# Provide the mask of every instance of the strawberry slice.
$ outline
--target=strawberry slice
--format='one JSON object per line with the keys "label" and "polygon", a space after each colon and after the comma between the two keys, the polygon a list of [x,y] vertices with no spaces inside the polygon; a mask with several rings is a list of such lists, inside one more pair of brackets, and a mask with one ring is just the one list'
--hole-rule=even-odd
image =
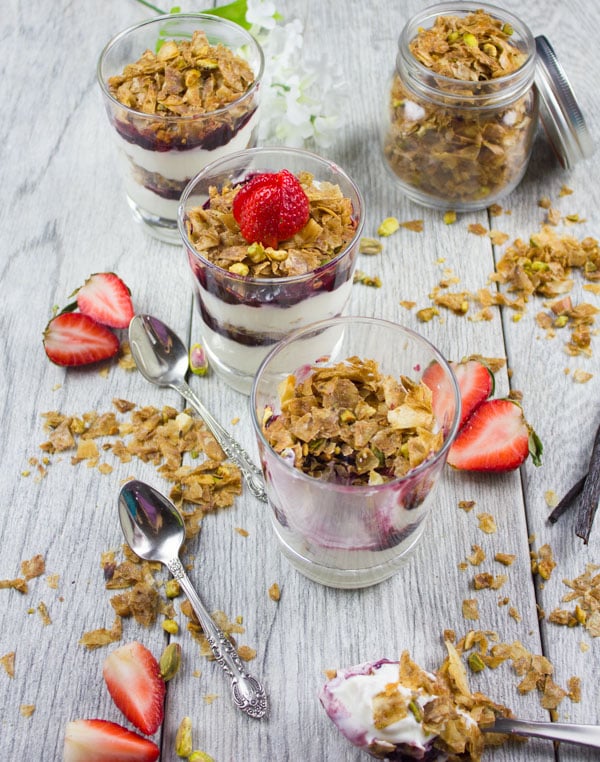
{"label": "strawberry slice", "polygon": [[242,234],[248,243],[260,242],[265,247],[277,248],[280,241],[286,240],[301,230],[309,220],[309,200],[297,178],[286,169],[276,173],[265,173],[254,176],[239,189],[233,200],[233,215],[240,228]]}
{"label": "strawberry slice", "polygon": [[[492,395],[494,390],[494,375],[485,364],[476,359],[467,359],[460,362],[450,362],[458,382],[461,399],[461,416],[459,424],[459,429],[463,425],[478,406]],[[425,370],[422,380],[432,390],[432,401],[434,413],[438,421],[443,421],[445,411],[452,409],[453,403],[452,390],[447,378],[439,364],[435,361]]]}
{"label": "strawberry slice", "polygon": [[151,652],[139,642],[134,641],[115,650],[104,660],[103,675],[110,694],[116,705],[130,722],[147,735],[155,733],[163,721],[164,713],[165,682],[161,676],[159,664]]}
{"label": "strawberry slice", "polygon": [[97,719],[77,720],[66,723],[63,762],[153,762],[159,758],[160,751],[157,745],[151,741],[123,727],[116,723]]}
{"label": "strawberry slice", "polygon": [[107,359],[115,355],[119,349],[119,341],[116,335],[107,327],[99,324],[89,316],[79,313],[64,312],[58,315],[49,322],[44,332],[43,343],[47,356],[53,363],[63,366],[79,366]]}
{"label": "strawberry slice", "polygon": [[127,286],[115,273],[109,272],[94,273],[88,278],[83,286],[76,292],[77,304],[80,311],[102,324],[115,328],[127,328],[134,314],[130,292]]}
{"label": "strawberry slice", "polygon": [[494,399],[482,402],[472,414],[459,432],[449,451],[447,463],[455,469],[473,471],[499,472],[513,470],[519,467],[530,453],[535,465],[541,465],[542,445],[538,437],[525,420],[522,409],[518,404],[508,399]]}

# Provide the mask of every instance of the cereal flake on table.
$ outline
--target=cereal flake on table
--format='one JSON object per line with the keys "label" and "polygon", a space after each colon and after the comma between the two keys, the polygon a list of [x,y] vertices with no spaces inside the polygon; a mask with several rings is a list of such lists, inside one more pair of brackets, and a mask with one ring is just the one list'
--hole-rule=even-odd
{"label": "cereal flake on table", "polygon": [[15,672],[15,660],[16,652],[12,651],[0,657],[0,664],[4,669],[9,678],[14,678]]}

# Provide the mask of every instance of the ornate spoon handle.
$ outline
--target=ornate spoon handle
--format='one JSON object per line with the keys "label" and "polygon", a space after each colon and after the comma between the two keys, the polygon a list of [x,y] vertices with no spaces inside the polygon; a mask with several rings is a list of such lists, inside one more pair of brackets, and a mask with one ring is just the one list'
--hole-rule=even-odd
{"label": "ornate spoon handle", "polygon": [[214,622],[198,596],[178,557],[165,563],[167,567],[173,576],[181,585],[200,623],[217,662],[231,679],[231,685],[233,700],[236,706],[251,717],[259,719],[266,715],[268,710],[268,701],[264,689],[257,679],[247,673],[244,669],[237,651],[225,634]]}
{"label": "ornate spoon handle", "polygon": [[600,748],[600,728],[596,725],[583,725],[549,722],[526,721],[517,719],[501,718],[496,720],[495,725],[481,728],[486,732],[492,732],[507,733],[524,736],[542,738],[598,748]]}
{"label": "ornate spoon handle", "polygon": [[174,389],[180,393],[200,415],[228,457],[239,467],[246,482],[252,494],[263,502],[267,501],[262,474],[259,468],[253,463],[248,454],[243,448],[220,424],[205,407],[186,382],[171,384]]}

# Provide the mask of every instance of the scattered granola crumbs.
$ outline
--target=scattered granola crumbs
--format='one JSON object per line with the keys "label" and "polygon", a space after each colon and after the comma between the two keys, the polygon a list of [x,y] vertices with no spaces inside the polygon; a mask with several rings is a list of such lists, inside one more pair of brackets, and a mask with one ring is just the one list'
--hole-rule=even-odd
{"label": "scattered granola crumbs", "polygon": [[23,594],[26,594],[28,591],[28,586],[26,580],[22,578],[16,578],[14,579],[6,579],[0,580],[0,589],[14,589]]}
{"label": "scattered granola crumbs", "polygon": [[522,621],[522,617],[516,608],[511,606],[508,610],[509,615],[517,622],[521,622]]}
{"label": "scattered granola crumbs", "polygon": [[530,552],[532,573],[537,574],[544,580],[546,581],[550,579],[552,572],[556,565],[550,545],[544,543],[537,552],[533,551]]}
{"label": "scattered granola crumbs", "polygon": [[37,609],[42,621],[43,626],[49,626],[52,622],[46,604],[43,602],[39,602]]}
{"label": "scattered granola crumbs", "polygon": [[581,699],[581,677],[573,676],[568,679],[567,684],[568,696],[570,700],[574,703],[580,703]]}
{"label": "scattered granola crumbs", "polygon": [[19,711],[22,717],[27,718],[31,717],[34,713],[36,709],[36,704],[20,704]]}
{"label": "scattered granola crumbs", "polygon": [[578,368],[574,370],[572,377],[574,382],[583,384],[587,382],[592,379],[594,374],[590,373]]}
{"label": "scattered granola crumbs", "polygon": [[458,315],[463,315],[467,313],[469,309],[469,303],[471,296],[469,292],[456,292],[452,293],[444,292],[440,292],[438,288],[434,288],[429,297],[434,303],[437,306],[445,308]]}
{"label": "scattered granola crumbs", "polygon": [[464,618],[468,620],[479,620],[479,614],[478,601],[475,599],[466,599],[462,601],[462,613]]}
{"label": "scattered granola crumbs", "polygon": [[400,226],[411,231],[416,232],[422,232],[424,228],[424,223],[422,219],[415,219],[409,221],[401,222]]}
{"label": "scattered granola crumbs", "polygon": [[460,500],[458,503],[458,508],[466,512],[469,512],[475,507],[476,503],[474,500]]}
{"label": "scattered granola crumbs", "polygon": [[381,253],[383,249],[383,243],[379,240],[375,238],[361,237],[359,244],[359,253],[367,255],[375,255]]}
{"label": "scattered granola crumbs", "polygon": [[486,558],[485,552],[481,546],[474,544],[471,548],[473,552],[471,556],[467,556],[467,560],[471,565],[476,566],[480,565]]}
{"label": "scattered granola crumbs", "polygon": [[370,276],[366,273],[360,270],[355,270],[353,278],[353,283],[365,285],[370,287],[379,288],[382,286],[382,282],[379,276]]}
{"label": "scattered granola crumbs", "polygon": [[555,624],[573,627],[578,625],[583,626],[592,637],[600,637],[600,574],[597,573],[600,566],[593,564],[587,564],[584,572],[574,579],[563,579],[563,583],[571,590],[562,597],[563,602],[575,602],[575,607],[571,610],[556,608],[550,614],[547,620]]}
{"label": "scattered granola crumbs", "polygon": [[548,507],[553,508],[558,504],[559,500],[557,493],[553,490],[545,490],[544,497],[545,501]]}
{"label": "scattered granola crumbs", "polygon": [[500,246],[504,244],[509,238],[508,234],[503,232],[493,229],[489,233],[490,239],[493,245]]}
{"label": "scattered granola crumbs", "polygon": [[[211,647],[203,632],[202,628],[188,600],[181,602],[180,610],[188,620],[187,628],[193,638],[198,644],[200,648],[200,655],[211,660],[215,658]],[[236,634],[243,634],[246,630],[240,623],[230,620],[224,612],[218,610],[211,613],[212,618],[220,628],[230,639]]]}
{"label": "scattered granola crumbs", "polygon": [[91,650],[119,641],[122,636],[122,622],[121,617],[116,616],[113,625],[111,629],[101,628],[89,631],[83,634],[79,641],[80,644]]}
{"label": "scattered granola crumbs", "polygon": [[505,566],[509,566],[513,564],[516,559],[516,555],[512,554],[497,552],[494,557],[494,559]]}
{"label": "scattered granola crumbs", "polygon": [[238,646],[238,653],[240,657],[243,661],[249,661],[253,660],[256,656],[256,650],[246,645]]}
{"label": "scattered granola crumbs", "polygon": [[487,513],[478,513],[477,517],[479,524],[479,529],[488,534],[492,534],[497,532],[497,526],[494,518],[491,514]]}
{"label": "scattered granola crumbs", "polygon": [[15,670],[15,650],[6,654],[0,658],[0,663],[4,669],[9,678],[14,678]]}
{"label": "scattered granola crumbs", "polygon": [[274,583],[269,587],[268,594],[270,599],[276,602],[280,600],[281,595],[281,591],[278,583]]}
{"label": "scattered granola crumbs", "polygon": [[510,602],[510,598],[505,596],[506,597],[499,598],[498,603],[498,607],[507,606]]}
{"label": "scattered granola crumbs", "polygon": [[231,419],[231,424],[235,426],[236,425],[240,422],[240,420],[239,416],[237,416]]}
{"label": "scattered granola crumbs", "polygon": [[243,537],[247,537],[249,536],[249,532],[246,530],[240,527],[236,527],[234,528],[237,533]]}
{"label": "scattered granola crumbs", "polygon": [[590,650],[590,644],[582,641],[579,646],[580,650],[580,652],[584,653]]}
{"label": "scattered granola crumbs", "polygon": [[387,237],[391,235],[396,232],[400,228],[400,224],[397,218],[393,217],[388,217],[383,220],[380,224],[377,230],[377,234],[383,237]]}
{"label": "scattered granola crumbs", "polygon": [[546,196],[544,196],[540,198],[538,202],[538,206],[543,209],[548,209],[551,207],[552,203],[550,198]]}
{"label": "scattered granola crumbs", "polygon": [[583,290],[588,291],[595,294],[596,295],[600,295],[600,283],[594,283],[592,284],[584,284],[583,286]]}
{"label": "scattered granola crumbs", "polygon": [[420,322],[430,322],[434,316],[438,316],[440,314],[438,310],[434,308],[431,307],[418,310],[416,314],[417,318]]}
{"label": "scattered granola crumbs", "polygon": [[559,192],[559,197],[562,197],[573,194],[574,191],[569,187],[563,184]]}
{"label": "scattered granola crumbs", "polygon": [[496,217],[496,216],[500,216],[502,214],[503,210],[502,206],[496,203],[491,205],[488,208],[490,215]]}
{"label": "scattered granola crumbs", "polygon": [[407,300],[401,300],[399,303],[402,307],[408,310],[412,309],[416,306],[416,302]]}
{"label": "scattered granola crumbs", "polygon": [[547,209],[547,213],[546,222],[551,225],[556,226],[560,224],[562,217],[560,210],[552,206]]}
{"label": "scattered granola crumbs", "polygon": [[45,562],[43,557],[41,554],[37,554],[30,559],[22,561],[21,564],[21,574],[27,581],[40,576],[45,572]]}
{"label": "scattered granola crumbs", "polygon": [[468,225],[468,232],[480,236],[487,235],[489,231],[486,227],[479,223],[472,223]]}
{"label": "scattered granola crumbs", "polygon": [[217,694],[206,694],[202,696],[204,701],[207,705],[210,705],[220,696]]}
{"label": "scattered granola crumbs", "polygon": [[487,572],[475,574],[473,581],[473,587],[477,590],[487,589],[498,590],[505,584],[508,578],[507,575],[500,574],[495,576]]}
{"label": "scattered granola crumbs", "polygon": [[202,673],[202,671],[198,669],[197,669],[193,671],[192,676],[196,678],[197,678],[201,677]]}

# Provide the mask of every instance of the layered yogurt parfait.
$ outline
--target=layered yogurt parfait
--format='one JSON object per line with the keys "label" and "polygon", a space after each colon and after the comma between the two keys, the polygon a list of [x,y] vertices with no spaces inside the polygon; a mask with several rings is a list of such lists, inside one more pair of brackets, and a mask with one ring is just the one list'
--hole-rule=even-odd
{"label": "layered yogurt parfait", "polygon": [[[397,572],[420,541],[435,502],[436,487],[459,422],[460,400],[454,373],[435,348],[417,334],[391,322],[369,318],[347,316],[324,321],[297,331],[276,346],[262,364],[253,387],[251,405],[275,536],[282,551],[295,568],[309,578],[326,585],[343,588],[359,588],[377,583]],[[448,392],[444,406],[433,406],[431,389],[421,379],[430,363],[439,363],[440,381]]]}
{"label": "layered yogurt parfait", "polygon": [[350,178],[338,166],[307,151],[280,147],[250,149],[211,163],[184,190],[180,210],[180,229],[191,270],[196,299],[202,320],[202,337],[210,365],[234,388],[249,394],[256,371],[261,362],[275,344],[295,329],[342,313],[350,297],[363,222],[363,202],[359,191]]}
{"label": "layered yogurt parfait", "polygon": [[125,30],[110,41],[101,54],[98,66],[98,78],[118,149],[128,201],[136,217],[152,235],[171,243],[178,243],[177,214],[181,194],[188,183],[205,165],[225,155],[255,145],[258,127],[259,86],[263,68],[263,54],[256,40],[241,27],[220,18],[204,14],[174,14],[155,18]]}

